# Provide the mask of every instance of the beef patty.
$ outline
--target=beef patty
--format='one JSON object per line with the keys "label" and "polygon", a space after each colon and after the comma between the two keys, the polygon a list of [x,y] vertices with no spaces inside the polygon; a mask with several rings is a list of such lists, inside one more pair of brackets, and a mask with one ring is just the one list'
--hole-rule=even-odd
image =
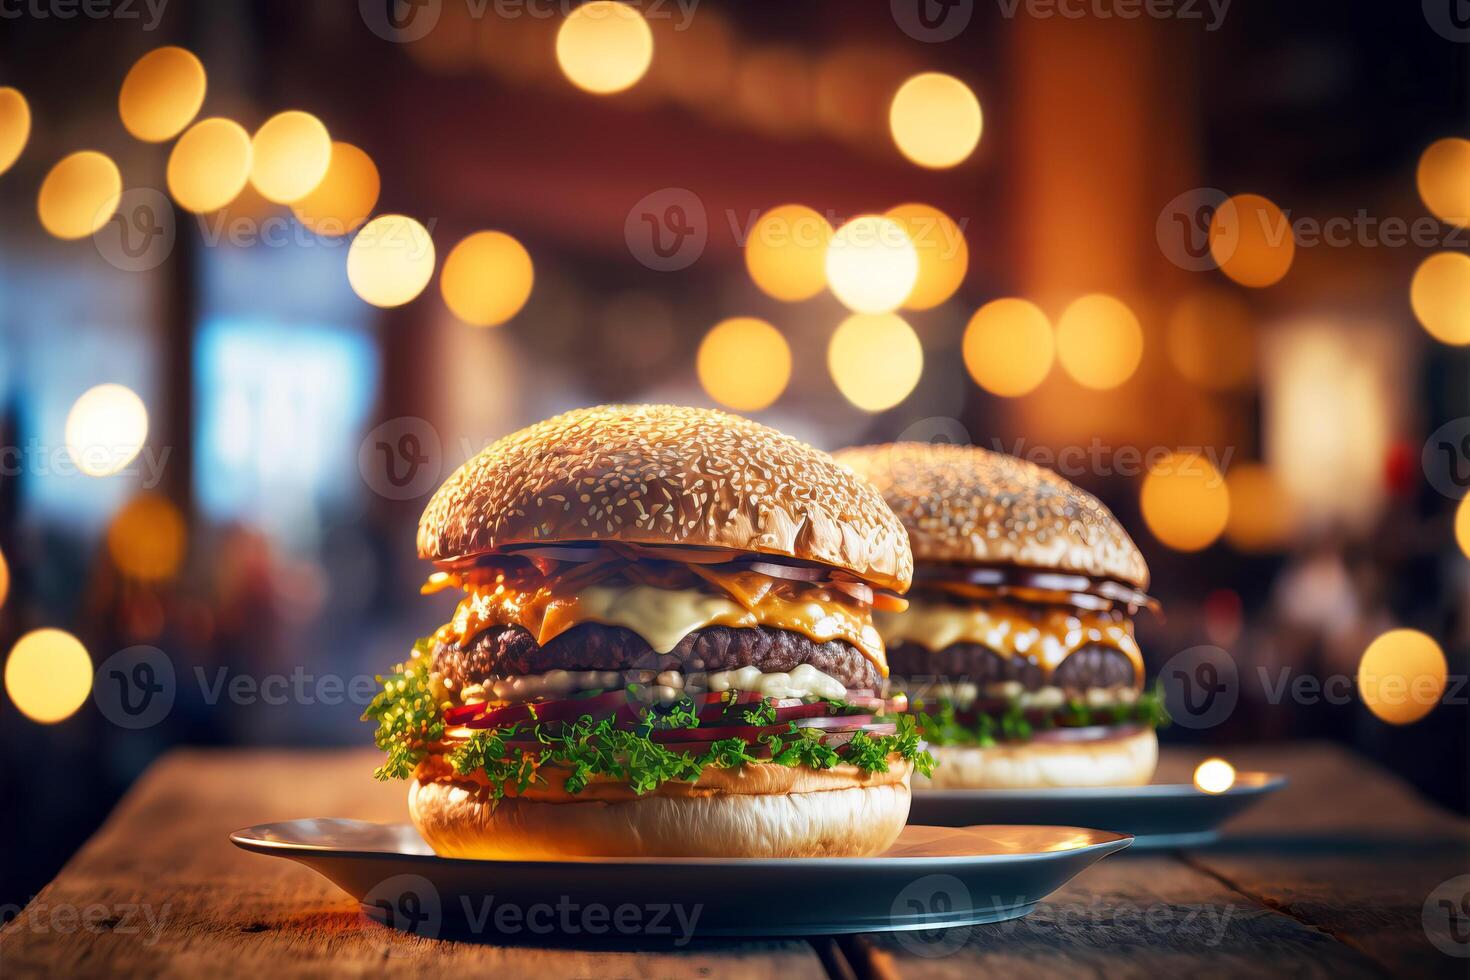
{"label": "beef patty", "polygon": [[638,670],[723,671],[753,665],[764,673],[784,672],[804,663],[842,682],[848,689],[878,689],[881,679],[877,668],[856,648],[839,640],[817,642],[799,633],[767,627],[741,628],[710,626],[689,633],[667,654],[656,653],[640,635],[626,628],[585,622],[562,633],[543,646],[521,626],[493,626],[472,640],[468,647],[439,643],[434,654],[434,668],[458,684],[483,683],[487,678],[544,673],[551,670]]}
{"label": "beef patty", "polygon": [[917,644],[904,643],[887,651],[894,678],[938,678],[950,680],[964,680],[980,685],[1013,681],[1020,682],[1025,690],[1034,691],[1047,684],[1075,690],[1097,687],[1131,686],[1136,683],[1133,665],[1126,655],[1113,648],[1092,644],[1077,649],[1059,664],[1048,682],[1044,676],[1041,666],[1034,658],[1002,656],[980,644],[961,642],[935,652]]}

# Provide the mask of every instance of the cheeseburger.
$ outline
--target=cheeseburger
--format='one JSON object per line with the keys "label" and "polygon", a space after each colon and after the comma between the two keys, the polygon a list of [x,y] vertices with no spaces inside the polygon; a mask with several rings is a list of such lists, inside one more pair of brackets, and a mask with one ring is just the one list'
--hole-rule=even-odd
{"label": "cheeseburger", "polygon": [[549,858],[563,856],[857,856],[883,852],[898,836],[909,811],[911,773],[932,765],[902,704],[880,700],[888,671],[873,609],[901,610],[913,570],[907,534],[875,489],[826,455],[765,426],[717,411],[665,406],[608,406],[569,412],[503,438],[466,463],[434,494],[419,524],[418,555],[436,565],[425,590],[453,590],[461,596],[452,619],[414,647],[367,710],[387,759],[377,776],[409,779],[409,813],[423,837],[440,856],[478,858]]}
{"label": "cheeseburger", "polygon": [[1131,617],[1152,601],[1147,597],[1148,571],[1140,551],[1114,517],[1097,499],[1050,471],[1013,457],[967,446],[904,443],[842,450],[835,457],[877,486],[908,530],[917,568],[907,611],[877,614],[877,626],[887,645],[896,690],[903,690],[938,764],[930,788],[1017,788],[1146,784],[1158,761],[1155,728],[1166,720],[1158,697],[1143,691],[1144,668]]}

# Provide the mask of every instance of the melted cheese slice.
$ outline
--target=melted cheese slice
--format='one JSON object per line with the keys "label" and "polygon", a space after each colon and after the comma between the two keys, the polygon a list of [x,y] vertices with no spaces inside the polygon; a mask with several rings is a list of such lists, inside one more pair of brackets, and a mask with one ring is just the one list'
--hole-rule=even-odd
{"label": "melted cheese slice", "polygon": [[1031,607],[995,601],[979,605],[954,605],[911,600],[907,613],[875,613],[876,626],[889,646],[910,642],[936,652],[958,642],[980,644],[1002,656],[1034,658],[1048,677],[1067,656],[1086,645],[1098,645],[1122,652],[1133,665],[1136,681],[1141,686],[1144,675],[1143,659],[1132,632],[1132,620],[1107,611],[1083,610],[1063,606]]}
{"label": "melted cheese slice", "polygon": [[761,576],[743,573],[730,577],[729,596],[695,589],[665,589],[641,584],[588,586],[571,596],[558,596],[547,591],[523,592],[502,583],[471,586],[447,628],[449,637],[464,645],[489,626],[521,625],[542,645],[582,622],[593,622],[626,628],[640,635],[658,653],[669,653],[687,634],[710,625],[745,628],[764,626],[800,633],[819,643],[840,639],[855,647],[886,676],[887,670],[882,638],[872,622],[869,608],[816,586],[778,589],[760,581]]}

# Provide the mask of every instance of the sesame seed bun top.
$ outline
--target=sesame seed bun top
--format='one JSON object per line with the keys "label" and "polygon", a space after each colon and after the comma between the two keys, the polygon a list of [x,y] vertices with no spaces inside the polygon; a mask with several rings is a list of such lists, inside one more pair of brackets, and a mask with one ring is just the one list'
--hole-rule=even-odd
{"label": "sesame seed bun top", "polygon": [[715,547],[812,561],[842,569],[877,586],[906,591],[914,565],[906,532],[875,489],[822,452],[766,426],[721,411],[673,406],[615,405],[574,410],[515,432],[493,443],[458,469],[431,498],[418,527],[419,557],[447,565],[516,545],[589,542]]}
{"label": "sesame seed bun top", "polygon": [[1142,589],[1148,588],[1149,574],[1144,558],[1126,531],[1102,502],[1052,471],[1015,457],[972,446],[923,443],[899,443],[843,449],[834,454],[836,459],[875,484],[907,528],[916,561],[1017,566],[1114,580]]}

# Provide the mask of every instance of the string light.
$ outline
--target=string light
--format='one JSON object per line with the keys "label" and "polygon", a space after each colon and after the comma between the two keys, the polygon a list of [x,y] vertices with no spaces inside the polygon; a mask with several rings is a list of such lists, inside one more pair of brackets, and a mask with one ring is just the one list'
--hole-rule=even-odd
{"label": "string light", "polygon": [[136,62],[125,77],[119,96],[119,113],[124,126],[131,135],[146,142],[161,142],[177,136],[197,115],[205,98],[207,83],[204,67],[196,56],[181,47],[167,46],[150,51]]}
{"label": "string light", "polygon": [[440,277],[441,292],[448,308],[460,319],[475,326],[494,326],[509,320],[524,306],[532,291],[534,276],[532,260],[525,248],[513,236],[497,231],[483,231],[471,235],[457,244],[446,257]]}
{"label": "string light", "polygon": [[170,194],[179,206],[193,213],[209,213],[224,207],[236,199],[245,188],[250,174],[252,151],[250,135],[236,122],[220,117],[211,117],[194,124],[176,142],[170,154],[166,170],[166,180]]}
{"label": "string light", "polygon": [[626,4],[609,0],[594,0],[575,9],[566,17],[557,34],[555,47],[557,60],[564,74],[575,86],[591,93],[605,95],[624,91],[638,82],[648,70],[653,54],[653,35],[641,12]]}
{"label": "string light", "polygon": [[890,209],[884,216],[901,224],[912,242],[919,260],[919,268],[916,283],[903,304],[904,309],[925,310],[938,306],[953,296],[963,281],[968,269],[969,251],[963,232],[957,223],[939,209],[920,203],[909,203]]}
{"label": "string light", "polygon": [[1064,370],[1077,382],[1088,388],[1104,390],[1119,386],[1134,374],[1142,357],[1143,335],[1138,320],[1126,304],[1111,296],[1099,293],[1082,296],[1067,307],[1058,321],[1056,337],[1057,356]]}
{"label": "string light", "polygon": [[274,115],[259,127],[251,142],[250,182],[264,198],[275,203],[289,204],[305,197],[321,183],[330,168],[332,141],[325,125],[313,115],[299,110],[289,110]]}
{"label": "string light", "polygon": [[1447,663],[1443,651],[1435,640],[1421,632],[1409,629],[1395,629],[1382,634],[1371,643],[1361,657],[1357,675],[1358,690],[1369,710],[1382,721],[1396,725],[1405,725],[1418,721],[1430,713],[1444,695],[1447,678]]}
{"label": "string light", "polygon": [[315,234],[335,237],[350,233],[363,224],[371,214],[380,193],[380,177],[378,169],[367,153],[350,143],[333,141],[327,173],[314,190],[291,205],[293,213],[302,224]]}
{"label": "string light", "polygon": [[422,224],[404,215],[390,214],[374,218],[360,230],[350,246],[347,261],[347,272],[350,285],[360,298],[373,305],[386,308],[403,305],[419,295],[432,278],[435,262],[435,250],[431,237]]}
{"label": "string light", "polygon": [[825,268],[828,282],[835,296],[848,308],[859,313],[886,313],[897,309],[912,292],[920,271],[917,252],[902,225],[892,219],[877,215],[862,215],[837,228],[826,251]]}
{"label": "string light", "polygon": [[1214,464],[1198,453],[1176,451],[1152,466],[1143,483],[1140,498],[1142,514],[1149,529],[1160,542],[1175,550],[1187,552],[1199,551],[1214,542],[1225,529],[1230,514],[1230,494],[1225,480]]}
{"label": "string light", "polygon": [[698,351],[696,364],[699,380],[706,393],[719,404],[737,411],[753,412],[766,408],[777,400],[787,387],[791,375],[792,359],[788,344],[779,331],[766,321],[750,317],[738,317],[725,320],[713,327],[702,340]]}
{"label": "string light", "polygon": [[1225,275],[1243,286],[1262,288],[1275,284],[1286,275],[1294,258],[1295,244],[1291,225],[1282,210],[1268,198],[1254,194],[1241,194],[1230,197],[1217,208],[1211,219],[1208,238],[1212,257]]}
{"label": "string light", "polygon": [[44,179],[38,196],[37,207],[39,219],[47,232],[62,240],[73,240],[87,237],[106,224],[116,210],[122,190],[120,172],[111,159],[100,152],[85,150],[70,154],[55,165]]}
{"label": "string light", "polygon": [[67,719],[86,701],[92,686],[93,669],[89,653],[77,638],[60,629],[41,629],[27,633],[18,640],[7,658],[4,677],[7,694],[22,714],[39,723],[51,724]]}
{"label": "string light", "polygon": [[120,384],[107,383],[95,386],[82,394],[69,410],[65,425],[64,438],[68,454],[84,474],[96,477],[108,476],[120,471],[136,458],[147,438],[149,424],[146,406],[134,391]]}
{"label": "string light", "polygon": [[1440,252],[1426,258],[1418,267],[1412,279],[1410,292],[1411,306],[1418,321],[1431,336],[1444,343],[1457,346],[1470,345],[1470,257],[1456,252]]}
{"label": "string light", "polygon": [[1233,294],[1219,289],[1203,289],[1186,296],[1176,305],[1168,320],[1167,347],[1171,361],[1180,374],[1192,383],[1211,390],[1223,391],[1238,388],[1248,383],[1255,373],[1255,338],[1250,311],[1242,301]]}
{"label": "string light", "polygon": [[1193,781],[1196,787],[1203,792],[1213,795],[1223,793],[1232,788],[1236,780],[1236,771],[1230,763],[1223,759],[1217,757],[1205,760],[1196,769],[1193,776]]}
{"label": "string light", "polygon": [[829,370],[840,392],[855,406],[869,412],[879,412],[897,405],[913,391],[922,373],[923,353],[919,339],[907,322],[895,314],[857,314],[849,317],[840,324],[829,343],[828,356]]}
{"label": "string light", "polygon": [[1003,298],[988,303],[977,311],[968,323],[963,337],[962,352],[967,370],[978,385],[994,394],[1006,397],[1017,397],[1032,392],[1045,378],[1053,365],[1055,345],[1052,328],[1044,313],[1032,303],[1019,298]]}
{"label": "string light", "polygon": [[801,301],[816,296],[826,285],[825,256],[833,235],[833,228],[818,211],[798,204],[789,204],[773,208],[762,214],[750,232],[744,253],[747,270],[757,287],[774,298],[789,302]]}
{"label": "string light", "polygon": [[1294,505],[1272,470],[1260,463],[1238,463],[1230,467],[1226,480],[1230,504],[1225,536],[1232,546],[1243,552],[1263,552],[1279,548],[1287,542],[1295,529],[1296,518]]}
{"label": "string light", "polygon": [[967,85],[953,76],[935,72],[927,72],[910,77],[897,90],[890,105],[889,123],[892,136],[901,153],[915,164],[932,169],[949,168],[961,163],[971,155],[979,141],[982,127],[982,113],[978,100]]}
{"label": "string light", "polygon": [[28,104],[23,95],[17,89],[10,87],[0,87],[0,175],[8,170],[24,150],[30,134],[31,116]]}
{"label": "string light", "polygon": [[144,581],[162,581],[170,579],[177,573],[185,553],[187,534],[185,520],[177,507],[168,498],[145,492],[133,498],[117,512],[107,530],[107,547],[113,562],[123,574]]}
{"label": "string light", "polygon": [[1447,223],[1463,227],[1470,223],[1470,141],[1459,138],[1445,138],[1432,143],[1421,155],[1416,172],[1416,182],[1421,199],[1430,212]]}
{"label": "string light", "polygon": [[[1456,509],[1455,522],[1455,536],[1461,551],[1466,557],[1470,559],[1470,494],[1462,499]],[[0,595],[0,601],[3,601],[3,595]]]}

